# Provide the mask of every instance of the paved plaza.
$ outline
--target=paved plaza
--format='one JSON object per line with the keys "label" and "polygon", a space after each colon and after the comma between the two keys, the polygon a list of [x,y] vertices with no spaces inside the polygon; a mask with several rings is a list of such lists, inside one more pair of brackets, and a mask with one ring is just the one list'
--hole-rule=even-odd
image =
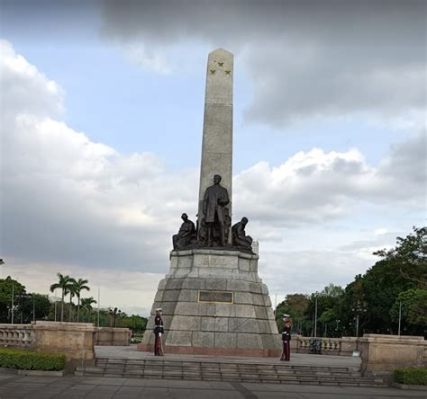
{"label": "paved plaza", "polygon": [[[187,360],[193,360],[219,362],[229,362],[274,364],[281,363],[278,358],[272,357],[214,356],[195,355],[173,354],[166,353],[164,357],[156,357],[151,353],[138,351],[135,344],[128,346],[95,346],[96,358],[134,359],[150,359]],[[313,366],[346,367],[356,369],[360,369],[360,357],[323,355],[304,354],[292,353],[290,362],[285,364],[294,365]]]}
{"label": "paved plaza", "polygon": [[331,399],[344,398],[348,399],[365,398],[387,399],[392,398],[400,399],[411,398],[426,398],[426,391],[408,391],[391,388],[369,388],[333,387],[274,384],[256,384],[246,383],[162,380],[92,377],[77,377],[73,376],[57,377],[44,377],[5,375],[0,375],[0,399],[16,398],[37,399],[59,398],[64,399],[72,398],[105,399],[113,398],[128,399],[138,398],[151,399],[182,399],[198,398],[207,399],[261,399],[286,398],[305,399],[309,398],[322,399]]}
{"label": "paved plaza", "polygon": [[[137,398],[152,399],[174,398],[181,399],[199,398],[206,399],[245,399],[291,398],[300,399],[332,399],[343,398],[347,399],[366,398],[390,399],[421,398],[427,398],[426,391],[413,391],[384,387],[347,387],[287,384],[226,382],[190,381],[159,379],[128,378],[114,377],[81,377],[69,375],[62,377],[43,377],[0,374],[0,399],[16,398],[39,399],[59,398],[63,399],[70,398],[104,399],[115,398],[128,399]],[[337,366],[360,368],[360,359],[356,357],[330,356],[301,354],[293,354],[290,363],[296,365]],[[126,347],[96,347],[97,357],[144,359],[154,358],[153,354],[136,351],[135,346]],[[180,355],[166,354],[165,359],[196,360],[211,361],[250,362],[277,363],[279,359],[271,358],[217,357]]]}

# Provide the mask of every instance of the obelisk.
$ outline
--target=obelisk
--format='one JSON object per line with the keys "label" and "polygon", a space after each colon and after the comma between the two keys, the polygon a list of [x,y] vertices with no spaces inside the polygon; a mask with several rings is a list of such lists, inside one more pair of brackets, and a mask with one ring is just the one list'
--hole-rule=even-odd
{"label": "obelisk", "polygon": [[216,173],[222,176],[221,185],[226,188],[229,194],[230,202],[228,206],[230,219],[232,216],[231,212],[232,196],[232,158],[233,114],[233,54],[223,49],[218,49],[211,52],[208,57],[206,82],[202,152],[199,194],[198,212],[199,218],[203,213],[203,198],[207,187],[212,185],[212,178]]}
{"label": "obelisk", "polygon": [[[189,243],[188,247],[176,248],[170,252],[170,272],[159,282],[146,332],[138,349],[152,352],[154,343],[153,331],[155,310],[161,308],[163,312],[164,329],[163,342],[165,353],[246,356],[278,356],[281,352],[281,344],[267,287],[258,275],[258,263],[259,255],[232,245],[209,246],[200,241],[200,228],[198,241]],[[216,173],[221,176],[221,193],[226,187],[230,201],[232,197],[232,117],[233,55],[226,50],[218,49],[209,54],[207,70],[201,169],[198,206],[199,222],[203,216],[203,200],[208,187],[213,185],[213,177]],[[231,207],[228,203],[228,215],[231,223]],[[220,206],[220,198],[216,198]]]}

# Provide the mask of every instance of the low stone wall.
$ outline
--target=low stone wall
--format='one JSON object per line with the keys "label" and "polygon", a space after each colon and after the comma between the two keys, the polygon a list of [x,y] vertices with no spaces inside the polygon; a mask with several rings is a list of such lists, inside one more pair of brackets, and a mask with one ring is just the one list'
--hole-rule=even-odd
{"label": "low stone wall", "polygon": [[427,347],[427,343],[423,337],[411,336],[382,335],[378,334],[365,334],[359,341],[359,349],[361,353],[362,364],[361,369],[363,373],[368,372],[390,372],[396,368],[412,366],[427,366],[427,361],[425,354]]}
{"label": "low stone wall", "polygon": [[36,351],[45,352],[54,352],[65,353],[68,366],[79,364],[89,365],[94,364],[95,358],[94,346],[95,344],[95,334],[96,328],[91,323],[77,323],[36,321],[35,323],[29,324],[0,324],[0,346],[7,347],[28,348]]}
{"label": "low stone wall", "polygon": [[32,325],[34,336],[33,350],[44,352],[60,352],[65,354],[68,363],[83,364],[90,365],[95,363],[95,353],[94,349],[96,328],[90,323],[49,322],[41,321],[37,321]]}
{"label": "low stone wall", "polygon": [[0,324],[0,346],[5,347],[11,347],[28,348],[32,347],[34,340],[32,325],[14,324]]}
{"label": "low stone wall", "polygon": [[128,346],[129,344],[131,334],[130,329],[126,328],[99,327],[96,332],[95,339],[96,345],[103,346]]}
{"label": "low stone wall", "polygon": [[340,338],[341,342],[340,351],[339,355],[346,356],[352,356],[353,352],[357,351],[358,349],[358,338],[356,337],[344,337]]}

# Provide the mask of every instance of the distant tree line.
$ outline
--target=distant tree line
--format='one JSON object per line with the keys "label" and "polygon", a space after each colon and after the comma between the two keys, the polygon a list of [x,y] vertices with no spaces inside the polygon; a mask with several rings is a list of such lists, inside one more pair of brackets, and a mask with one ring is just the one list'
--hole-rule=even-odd
{"label": "distant tree line", "polygon": [[279,331],[283,329],[282,320],[283,314],[287,313],[292,316],[294,333],[299,333],[305,336],[314,336],[316,305],[317,301],[317,312],[316,335],[330,337],[353,336],[365,333],[398,334],[400,315],[402,335],[418,335],[427,337],[427,228],[419,228],[413,227],[413,232],[404,238],[398,237],[396,247],[390,250],[380,250],[374,253],[381,258],[363,275],[357,275],[354,280],[344,288],[330,284],[321,291],[309,295],[299,294],[287,295],[286,299],[277,306],[275,313]]}
{"label": "distant tree line", "polygon": [[117,308],[97,309],[93,306],[98,302],[93,297],[81,298],[82,291],[89,291],[88,279],[75,279],[69,276],[57,273],[58,281],[50,286],[51,293],[60,288],[61,296],[60,301],[51,301],[48,296],[36,293],[27,293],[24,285],[9,276],[5,279],[0,279],[0,323],[21,323],[25,324],[37,320],[63,321],[74,322],[90,322],[103,327],[124,327],[129,328],[136,334],[142,333],[146,327],[147,319],[138,315],[128,315]]}

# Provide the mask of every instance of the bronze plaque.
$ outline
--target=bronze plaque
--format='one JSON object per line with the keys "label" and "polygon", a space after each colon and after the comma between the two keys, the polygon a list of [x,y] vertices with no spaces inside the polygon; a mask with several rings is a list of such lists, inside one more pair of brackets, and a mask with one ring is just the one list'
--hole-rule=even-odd
{"label": "bronze plaque", "polygon": [[224,303],[233,303],[233,296],[232,292],[218,291],[199,291],[199,302],[203,302]]}

